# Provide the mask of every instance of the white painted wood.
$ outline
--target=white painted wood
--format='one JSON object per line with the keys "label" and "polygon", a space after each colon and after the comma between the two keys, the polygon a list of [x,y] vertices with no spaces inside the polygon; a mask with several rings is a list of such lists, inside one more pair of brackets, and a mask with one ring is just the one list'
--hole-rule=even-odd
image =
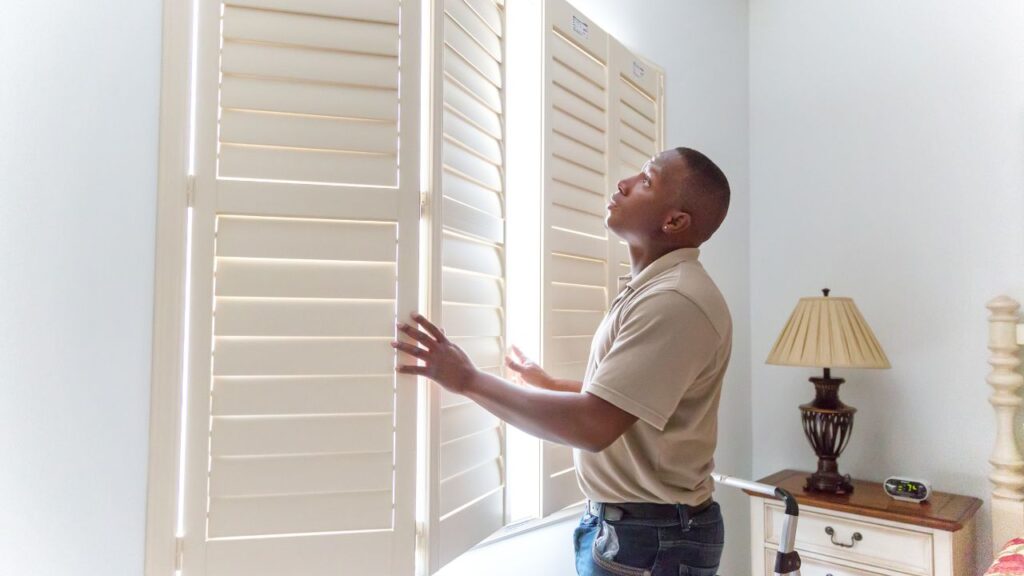
{"label": "white painted wood", "polygon": [[253,44],[225,40],[222,52],[222,69],[224,74],[264,77],[302,81],[324,82],[343,85],[396,89],[398,85],[398,59],[394,57],[289,47],[265,44]]}
{"label": "white painted wood", "polygon": [[374,491],[301,495],[290,495],[258,497],[211,497],[209,523],[209,534],[211,538],[325,532],[370,529],[391,529],[392,497],[391,491]]}
{"label": "white painted wood", "polygon": [[251,178],[255,179],[377,186],[395,186],[397,177],[395,155],[384,154],[231,144],[223,143],[221,149],[220,176],[227,178]]}
{"label": "white painted wood", "polygon": [[376,21],[398,24],[400,0],[376,0],[372,3],[368,3],[362,0],[230,0],[229,4],[262,8],[270,10],[286,11],[348,19]]}
{"label": "white painted wood", "polygon": [[487,336],[496,338],[503,336],[503,316],[500,308],[462,305],[458,304],[443,304],[442,313],[445,319],[445,332],[450,337],[460,337]]}
{"label": "white painted wood", "polygon": [[582,258],[560,254],[554,254],[551,260],[550,275],[551,282],[580,285],[602,286],[604,280],[605,262],[599,260]]}
{"label": "white painted wood", "polygon": [[568,207],[553,202],[551,212],[551,225],[555,227],[564,228],[597,237],[606,238],[607,234],[603,218],[577,209],[573,207]]}
{"label": "white painted wood", "polygon": [[376,414],[340,415],[322,415],[234,417],[220,416],[213,418],[210,454],[214,456],[243,456],[374,452],[390,451],[392,447],[390,430],[393,417],[391,412]]}
{"label": "white painted wood", "polygon": [[[570,118],[574,118],[603,133],[606,125],[604,108],[585,99],[571,90],[566,88],[560,83],[553,83],[550,88],[549,101],[552,107],[559,114],[563,114]],[[552,113],[552,123],[557,115]]]}
{"label": "white painted wood", "polygon": [[549,226],[549,238],[548,249],[553,253],[593,259],[605,260],[607,256],[608,242],[606,238],[591,236]]}
{"label": "white painted wood", "polygon": [[221,119],[221,141],[226,143],[277,146],[340,151],[358,151],[392,155],[397,153],[398,129],[393,123],[314,116],[233,110],[224,110]]}
{"label": "white painted wood", "polygon": [[440,446],[440,477],[447,478],[461,473],[470,469],[481,461],[487,461],[501,457],[502,453],[502,439],[498,428],[487,429],[483,432],[448,441]]}
{"label": "white painted wood", "polygon": [[393,334],[394,300],[340,300],[306,299],[301,300],[233,298],[217,298],[217,316],[215,327],[215,336],[262,337],[365,337],[388,338]]}
{"label": "white painted wood", "polygon": [[382,413],[392,411],[394,402],[393,379],[392,375],[358,376],[220,377],[214,379],[212,408],[214,416],[296,415],[301,414]]}
{"label": "white painted wood", "polygon": [[498,426],[499,420],[474,402],[466,402],[461,404],[441,409],[440,417],[442,421],[440,442],[444,443],[463,438],[470,435],[492,430]]}
{"label": "white painted wood", "polygon": [[[801,507],[796,539],[796,548],[803,561],[802,574],[823,576],[855,575],[879,575],[970,576],[973,570],[974,520],[955,533],[813,507]],[[783,510],[778,501],[751,496],[751,547],[753,576],[771,576],[781,531]],[[833,526],[836,540],[849,543],[854,530],[864,537],[851,548],[833,545],[824,530],[826,526]]]}
{"label": "white painted wood", "polygon": [[493,277],[501,278],[503,274],[503,264],[500,251],[490,245],[450,234],[445,236],[445,250],[441,257],[443,266]]}
{"label": "white painted wood", "polygon": [[[796,540],[796,548],[850,561],[911,574],[929,575],[933,573],[933,539],[931,533],[906,527],[895,528],[863,520],[857,520],[819,512],[812,508],[801,507]],[[765,542],[777,546],[781,536],[784,513],[783,508],[768,504],[765,509]],[[839,546],[831,542],[833,538],[838,542],[855,545],[848,548]],[[854,543],[853,533],[860,533],[863,539]],[[833,537],[825,532],[827,527],[832,527],[834,531]]]}
{"label": "white painted wood", "polygon": [[476,237],[476,238],[498,244],[504,244],[504,220],[485,213],[472,207],[446,197],[443,201],[445,213],[445,228],[457,233]]}
{"label": "white painted wood", "polygon": [[606,291],[604,286],[592,286],[561,284],[552,282],[550,304],[553,310],[602,310],[606,300]]}
{"label": "white painted wood", "polygon": [[395,88],[376,88],[295,82],[286,80],[262,78],[239,77],[227,75],[223,79],[221,103],[224,109],[256,110],[274,112],[306,114],[345,118],[396,122],[398,115],[398,94]]}
{"label": "white painted wood", "polygon": [[377,223],[331,220],[319,220],[272,218],[256,218],[223,216],[218,219],[217,232],[217,256],[230,257],[377,262],[394,262],[395,256],[396,226],[392,223]]}
{"label": "white painted wood", "polygon": [[444,107],[460,114],[496,139],[501,139],[503,132],[500,114],[488,105],[486,100],[477,98],[474,93],[461,84],[454,82],[445,82],[443,90]]}
{"label": "white painted wood", "polygon": [[465,148],[474,152],[495,166],[502,166],[502,149],[500,141],[487,134],[466,120],[460,115],[446,110],[442,118],[445,136],[453,140]]}
{"label": "white painted wood", "polygon": [[469,149],[450,140],[446,140],[443,145],[443,162],[446,167],[492,190],[500,190],[502,177],[500,168],[479,155],[474,151]]}
{"label": "white painted wood", "polygon": [[444,170],[444,195],[451,199],[475,208],[489,215],[500,218],[504,214],[503,195],[498,191],[491,190],[481,186],[449,170]]}
{"label": "white painted wood", "polygon": [[[496,489],[500,489],[503,485],[503,472],[499,457],[483,462],[468,470],[441,480],[440,489],[440,506],[439,511],[442,517],[451,513]],[[490,521],[484,525],[490,525]]]}
{"label": "white painted wood", "polygon": [[546,191],[553,204],[571,207],[575,209],[602,218],[606,215],[606,204],[610,198],[610,193],[607,195],[581,187],[578,183],[568,182],[552,179]]}
{"label": "white painted wood", "polygon": [[501,369],[503,364],[504,352],[504,347],[501,338],[483,337],[474,337],[470,338],[451,338],[452,341],[461,347],[475,364],[482,369]]}
{"label": "white painted wood", "polygon": [[218,376],[324,375],[389,374],[393,369],[395,355],[388,343],[390,338],[369,339],[361,338],[247,338],[219,337],[216,341],[216,360],[213,375]]}
{"label": "white painted wood", "polygon": [[[445,21],[451,22],[464,29],[473,40],[486,50],[489,58],[484,59],[500,63],[503,59],[503,51],[501,37],[501,30],[492,29],[464,0],[444,0],[444,10],[451,17]],[[497,24],[501,26],[500,15]]]}
{"label": "white painted wood", "polygon": [[549,360],[556,364],[577,362],[581,358],[586,358],[589,353],[592,336],[569,336],[567,337],[552,337],[549,350]]}
{"label": "white painted wood", "polygon": [[503,490],[499,488],[465,508],[458,513],[442,518],[439,523],[439,529],[450,537],[440,541],[438,563],[441,567],[477,543],[477,533],[480,526],[491,524],[503,515]]}
{"label": "white painted wood", "polygon": [[363,576],[389,576],[395,573],[393,569],[395,547],[394,536],[390,530],[360,533],[311,535],[259,539],[231,539],[211,541],[208,545],[208,573],[217,576],[294,576],[295,566],[302,565],[303,576],[337,576],[342,565],[346,572]]}
{"label": "white painted wood", "polygon": [[[552,158],[551,177],[564,182],[572,183],[597,195],[603,190],[605,181],[603,173],[589,169],[582,165],[563,157],[555,156]],[[594,202],[599,201],[595,198]]]}
{"label": "white painted wood", "polygon": [[477,70],[494,85],[500,88],[502,84],[502,74],[500,62],[492,57],[494,56],[489,54],[487,49],[470,36],[463,27],[458,24],[454,23],[450,15],[446,15],[443,24],[443,31],[445,44]]}
{"label": "white painted wood", "polygon": [[552,337],[573,336],[592,338],[604,316],[603,312],[597,311],[575,310],[554,310],[551,317],[556,321],[551,330]]}
{"label": "white painted wood", "polygon": [[470,304],[494,306],[500,306],[504,297],[500,278],[480,276],[461,272],[455,269],[445,269],[442,274],[442,290],[448,300]]}
{"label": "white painted wood", "polygon": [[224,11],[224,39],[229,40],[242,40],[352,52],[398,57],[397,29],[395,25],[356,20],[350,20],[333,17],[329,18],[300,14],[249,8],[226,5]]}
{"label": "white painted wood", "polygon": [[152,363],[150,378],[150,399],[144,576],[161,576],[173,573],[177,559],[176,530],[178,508],[181,386],[184,356],[184,321],[188,167],[189,162],[190,74],[192,14],[191,5],[182,2],[164,1],[162,13],[162,52],[155,264],[154,285]]}
{"label": "white painted wood", "polygon": [[996,413],[996,435],[993,451],[989,461],[993,468],[989,475],[993,488],[991,497],[992,511],[992,543],[994,552],[998,552],[1007,541],[1024,533],[1024,464],[1015,434],[1016,417],[1023,402],[1018,391],[1024,383],[1024,376],[1020,372],[1019,346],[1016,340],[1020,304],[1008,296],[1000,296],[986,304],[990,312],[988,348],[991,352],[988,361],[993,368],[986,380],[993,390],[989,400]]}
{"label": "white painted wood", "polygon": [[278,494],[315,494],[322,493],[371,491],[390,484],[390,478],[393,471],[393,452],[384,452],[345,454],[306,454],[281,456],[233,457],[215,457],[211,465],[210,486],[210,497],[268,496]]}
{"label": "white painted wood", "polygon": [[317,260],[295,260],[248,258],[222,258],[217,261],[218,277],[216,288],[217,296],[226,297],[305,298],[370,299],[395,299],[396,264],[389,262],[364,262]]}
{"label": "white painted wood", "polygon": [[340,566],[365,574],[409,575],[415,567],[415,378],[394,374],[394,319],[419,308],[419,81],[419,1],[365,3],[352,0],[232,0],[200,3],[197,76],[196,171],[188,434],[183,575],[336,573]]}

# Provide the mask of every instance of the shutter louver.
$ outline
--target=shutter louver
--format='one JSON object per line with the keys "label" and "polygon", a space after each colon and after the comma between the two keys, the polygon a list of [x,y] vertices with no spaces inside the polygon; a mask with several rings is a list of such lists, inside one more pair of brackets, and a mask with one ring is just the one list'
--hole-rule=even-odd
{"label": "shutter louver", "polygon": [[[542,365],[555,377],[583,380],[591,339],[607,308],[608,249],[609,237],[604,225],[605,207],[608,200],[608,107],[607,34],[570,6],[559,0],[545,3],[545,176],[543,243],[543,278]],[[583,500],[575,474],[571,448],[542,441],[542,514],[546,515]]]}
{"label": "shutter louver", "polygon": [[396,317],[418,307],[418,3],[413,1],[233,0],[200,4],[194,259],[184,575],[411,574],[414,565],[415,387],[411,378],[394,376],[395,355],[390,346]]}
{"label": "shutter louver", "polygon": [[[664,73],[660,68],[632,53],[615,39],[610,39],[610,75],[613,79],[613,88],[610,100],[610,162],[614,179],[621,179],[638,173],[646,161],[664,149],[663,130],[663,107]],[[630,261],[626,244],[611,234],[609,261],[615,263],[610,270],[609,286],[612,299],[617,292],[617,277],[630,273]]]}
{"label": "shutter louver", "polygon": [[[439,2],[435,16],[435,80],[433,113],[440,130],[434,136],[435,164],[432,168],[434,197],[432,242],[434,250],[432,273],[436,289],[431,303],[432,315],[444,327],[449,338],[464,349],[478,367],[493,374],[502,375],[505,325],[504,72],[504,6],[493,0],[446,0]],[[503,423],[474,402],[433,385],[429,407],[431,426],[430,458],[429,571],[433,573],[504,525],[505,515],[504,440]]]}

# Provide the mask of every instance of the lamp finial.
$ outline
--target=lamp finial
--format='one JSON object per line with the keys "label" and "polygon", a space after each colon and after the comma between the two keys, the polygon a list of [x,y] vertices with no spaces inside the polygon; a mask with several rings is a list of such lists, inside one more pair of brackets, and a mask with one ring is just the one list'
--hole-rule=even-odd
{"label": "lamp finial", "polygon": [[824,296],[827,297],[828,297],[831,290],[828,288],[823,288],[822,291]]}

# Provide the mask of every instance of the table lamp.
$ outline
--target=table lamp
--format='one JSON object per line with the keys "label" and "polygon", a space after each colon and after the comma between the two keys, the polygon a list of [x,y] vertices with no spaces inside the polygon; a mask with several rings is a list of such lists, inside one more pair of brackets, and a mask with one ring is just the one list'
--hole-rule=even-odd
{"label": "table lamp", "polygon": [[822,291],[825,296],[801,298],[765,362],[774,365],[817,367],[824,368],[823,378],[810,377],[817,393],[812,403],[800,405],[804,432],[818,458],[817,471],[808,477],[804,489],[808,491],[847,494],[854,490],[849,476],[838,473],[837,460],[849,441],[856,409],[841,403],[837,389],[846,380],[831,377],[830,368],[890,368],[889,360],[851,298],[830,296],[827,288]]}

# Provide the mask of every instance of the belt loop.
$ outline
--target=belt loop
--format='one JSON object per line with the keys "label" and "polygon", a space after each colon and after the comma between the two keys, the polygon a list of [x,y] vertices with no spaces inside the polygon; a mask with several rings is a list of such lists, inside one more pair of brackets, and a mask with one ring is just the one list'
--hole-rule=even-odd
{"label": "belt loop", "polygon": [[605,505],[603,502],[598,504],[598,519],[602,521],[605,519],[605,514],[606,510]]}
{"label": "belt loop", "polygon": [[676,503],[675,505],[677,512],[679,520],[679,524],[683,531],[688,531],[690,527],[689,511],[689,507],[685,505]]}

